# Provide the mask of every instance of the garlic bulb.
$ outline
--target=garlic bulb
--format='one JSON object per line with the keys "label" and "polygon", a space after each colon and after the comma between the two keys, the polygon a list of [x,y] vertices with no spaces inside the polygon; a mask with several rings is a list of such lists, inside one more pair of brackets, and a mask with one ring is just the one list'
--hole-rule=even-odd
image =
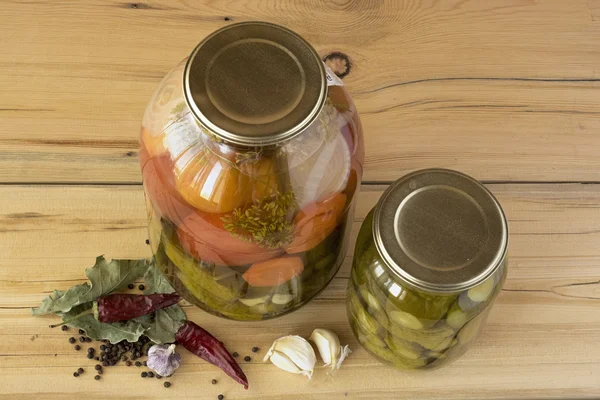
{"label": "garlic bulb", "polygon": [[338,337],[334,332],[324,329],[315,329],[312,333],[310,339],[317,347],[325,366],[331,365],[331,370],[339,369],[342,363],[351,352],[351,351],[348,345],[342,347]]}
{"label": "garlic bulb", "polygon": [[276,340],[271,347],[265,357],[264,361],[270,360],[275,365],[281,369],[292,373],[305,375],[310,379],[312,375],[316,361],[316,355],[310,343],[300,336],[286,336]]}
{"label": "garlic bulb", "polygon": [[166,345],[155,344],[149,349],[148,354],[147,366],[159,375],[164,376],[172,375],[175,370],[180,366],[180,356],[175,350],[176,344]]}

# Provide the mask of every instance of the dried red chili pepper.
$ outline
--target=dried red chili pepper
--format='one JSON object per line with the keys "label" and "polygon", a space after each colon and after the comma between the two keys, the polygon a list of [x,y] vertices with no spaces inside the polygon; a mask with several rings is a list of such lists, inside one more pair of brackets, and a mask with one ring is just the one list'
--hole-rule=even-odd
{"label": "dried red chili pepper", "polygon": [[231,355],[222,343],[208,332],[191,321],[187,321],[179,329],[176,334],[176,339],[178,343],[182,345],[189,351],[203,359],[219,367],[228,375],[248,389],[248,380],[238,364]]}
{"label": "dried red chili pepper", "polygon": [[127,320],[143,316],[157,310],[171,306],[179,302],[180,296],[176,293],[170,294],[154,294],[146,295],[124,294],[114,294],[98,298],[94,303],[94,315],[97,320],[104,323],[109,323]]}

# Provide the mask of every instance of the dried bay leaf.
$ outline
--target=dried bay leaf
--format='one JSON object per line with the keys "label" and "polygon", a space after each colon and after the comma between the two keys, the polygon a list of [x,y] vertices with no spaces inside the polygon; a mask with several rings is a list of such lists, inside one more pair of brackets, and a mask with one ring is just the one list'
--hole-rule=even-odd
{"label": "dried bay leaf", "polygon": [[127,285],[142,277],[147,271],[150,265],[146,260],[112,260],[109,262],[102,256],[96,257],[96,263],[92,268],[86,269],[85,273],[90,282],[74,286],[66,291],[59,291],[55,290],[52,295],[45,298],[40,307],[31,309],[32,314],[36,316],[54,313],[64,313],[69,311],[75,306],[96,300],[99,297],[126,288]]}

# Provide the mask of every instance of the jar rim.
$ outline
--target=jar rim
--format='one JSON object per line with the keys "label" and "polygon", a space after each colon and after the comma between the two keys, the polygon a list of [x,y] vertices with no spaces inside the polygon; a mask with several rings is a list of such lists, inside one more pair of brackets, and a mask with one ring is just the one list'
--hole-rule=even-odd
{"label": "jar rim", "polygon": [[376,247],[383,260],[396,276],[413,288],[435,293],[452,293],[471,288],[486,280],[505,262],[508,245],[508,224],[504,213],[499,203],[492,193],[478,181],[462,173],[453,170],[436,168],[417,171],[403,177],[388,187],[375,206],[372,229]]}

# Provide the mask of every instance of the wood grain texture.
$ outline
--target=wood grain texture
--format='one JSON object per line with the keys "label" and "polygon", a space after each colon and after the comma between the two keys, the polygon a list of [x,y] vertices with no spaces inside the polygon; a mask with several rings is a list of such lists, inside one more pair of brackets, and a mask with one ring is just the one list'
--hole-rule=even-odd
{"label": "wood grain texture", "polygon": [[[0,186],[0,290],[0,399],[71,399],[140,398],[213,399],[220,393],[235,399],[354,399],[407,398],[447,399],[520,398],[596,398],[600,393],[600,191],[600,185],[564,184],[488,185],[505,208],[511,231],[509,273],[504,289],[496,303],[481,337],[467,354],[449,367],[427,373],[405,373],[380,365],[360,348],[350,332],[345,313],[344,296],[350,265],[350,255],[330,286],[310,304],[291,315],[260,323],[238,323],[215,318],[193,307],[185,307],[188,316],[221,338],[232,351],[249,354],[251,346],[260,346],[262,350],[253,362],[242,364],[251,384],[250,391],[244,391],[216,368],[184,352],[183,366],[172,379],[173,386],[167,393],[158,381],[140,380],[138,367],[108,367],[101,383],[91,380],[91,363],[67,343],[68,333],[46,328],[51,318],[31,318],[28,308],[37,304],[54,288],[63,289],[81,281],[84,268],[90,266],[98,253],[117,258],[136,258],[148,256],[143,193],[140,186]],[[260,363],[260,357],[275,338],[288,334],[308,335],[315,326],[333,329],[354,351],[338,373],[330,378],[320,366],[311,381],[281,371],[272,365]],[[351,243],[354,239],[361,221],[380,196],[383,187],[365,185],[361,191]],[[79,365],[88,368],[87,374],[75,381],[70,375]],[[215,387],[209,383],[214,377],[220,381]]]}
{"label": "wood grain texture", "polygon": [[600,181],[600,112],[598,108],[600,49],[600,7],[597,0],[490,0],[319,1],[307,0],[286,1],[158,0],[148,2],[104,1],[9,1],[0,1],[0,21],[3,33],[0,47],[0,182],[140,182],[136,153],[139,125],[146,103],[159,80],[207,34],[229,23],[251,20],[263,20],[283,24],[302,34],[323,55],[338,50],[349,57],[353,66],[345,81],[354,96],[365,127],[367,152],[365,181],[381,182],[394,180],[409,171],[426,167],[456,168],[486,181]]}

